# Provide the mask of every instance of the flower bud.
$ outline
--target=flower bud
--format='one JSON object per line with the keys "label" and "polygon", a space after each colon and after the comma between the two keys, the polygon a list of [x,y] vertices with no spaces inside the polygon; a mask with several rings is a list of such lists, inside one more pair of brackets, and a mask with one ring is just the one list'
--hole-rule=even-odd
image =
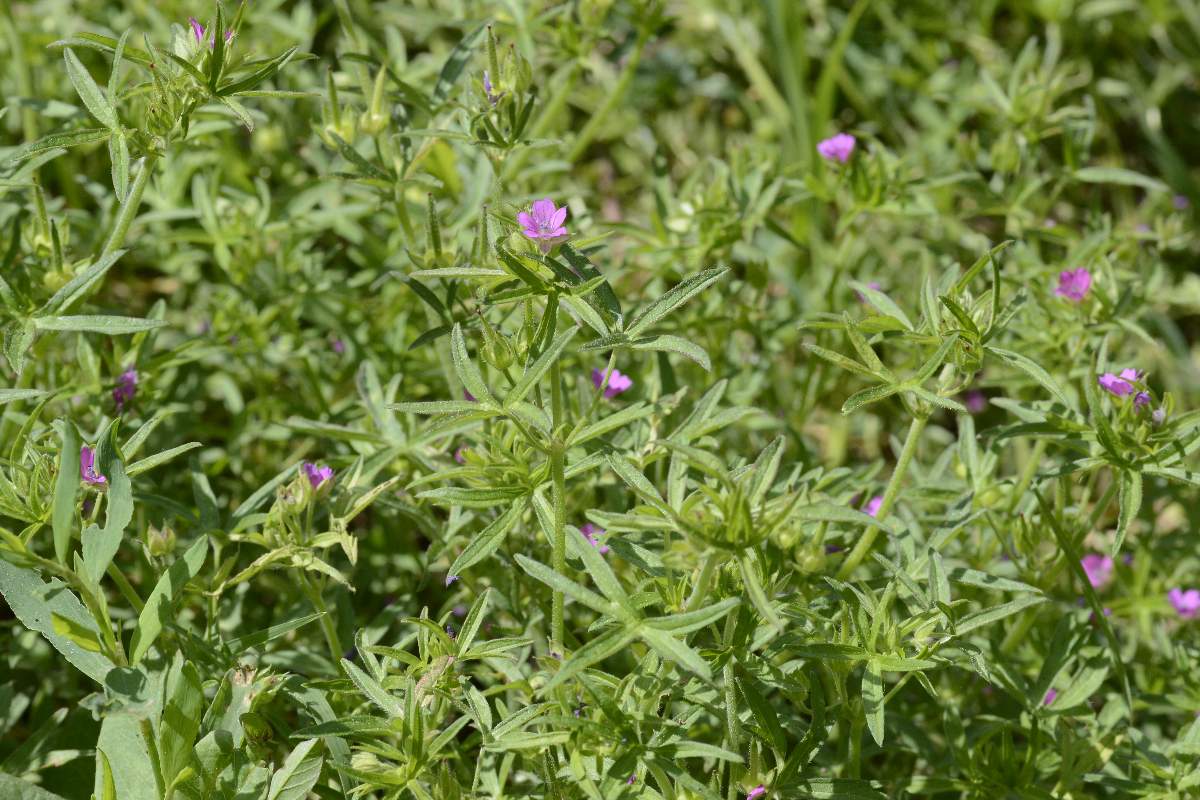
{"label": "flower bud", "polygon": [[165,526],[161,529],[151,526],[147,533],[147,546],[151,555],[160,558],[173,552],[176,545],[176,534],[170,526]]}
{"label": "flower bud", "polygon": [[515,357],[512,347],[507,338],[495,330],[481,314],[479,318],[483,327],[483,344],[481,348],[481,353],[485,361],[497,369],[503,370],[513,363]]}

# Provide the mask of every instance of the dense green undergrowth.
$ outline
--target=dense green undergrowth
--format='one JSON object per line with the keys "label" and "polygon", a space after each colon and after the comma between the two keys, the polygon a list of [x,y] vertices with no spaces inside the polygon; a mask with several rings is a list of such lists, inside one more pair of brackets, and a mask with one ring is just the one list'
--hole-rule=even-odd
{"label": "dense green undergrowth", "polygon": [[1199,555],[1200,279],[1194,209],[1200,204],[1200,3],[1046,0],[1016,2],[708,0],[297,0],[208,5],[130,0],[33,0],[0,4],[0,516],[0,800],[432,798],[1186,798],[1200,793]]}

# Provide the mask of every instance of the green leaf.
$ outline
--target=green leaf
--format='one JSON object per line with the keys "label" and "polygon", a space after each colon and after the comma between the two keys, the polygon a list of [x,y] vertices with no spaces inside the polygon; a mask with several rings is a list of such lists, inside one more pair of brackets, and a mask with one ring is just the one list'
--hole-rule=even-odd
{"label": "green leaf", "polygon": [[913,324],[904,311],[886,294],[858,281],[851,281],[849,285],[863,296],[878,311],[897,320],[909,331],[914,331]]}
{"label": "green leaf", "polygon": [[206,559],[208,546],[207,537],[202,537],[190,546],[183,556],[177,559],[159,579],[140,613],[130,646],[130,662],[136,664],[145,656],[163,629],[173,618],[173,605],[182,593],[184,586],[199,573]]}
{"label": "green leaf", "polygon": [[93,619],[76,596],[57,578],[44,583],[36,572],[18,567],[0,558],[0,590],[15,616],[27,628],[38,632],[75,667],[103,686],[106,675],[114,666],[110,660],[102,654],[88,651],[55,630],[53,619],[55,615],[76,629],[86,629],[99,638]]}
{"label": "green leaf", "polygon": [[729,611],[741,604],[741,598],[735,597],[730,597],[712,605],[693,611],[648,619],[644,621],[643,626],[680,635],[685,635],[713,624],[727,615]]}
{"label": "green leaf", "polygon": [[249,650],[260,648],[266,643],[289,633],[319,619],[324,614],[320,613],[312,613],[270,626],[254,633],[232,639],[226,642],[226,646],[235,657]]}
{"label": "green leaf", "polygon": [[440,103],[446,99],[450,90],[457,81],[471,56],[473,47],[485,29],[486,24],[481,24],[463,37],[453,49],[443,65],[434,88],[432,96],[435,103]]}
{"label": "green leaf", "polygon": [[111,765],[117,797],[121,800],[161,800],[156,791],[156,782],[146,743],[142,736],[138,719],[127,714],[115,714],[104,717],[96,747],[107,755]]}
{"label": "green leaf", "polygon": [[76,508],[76,498],[81,480],[80,463],[80,447],[78,434],[73,424],[65,420],[57,420],[53,424],[59,435],[61,443],[54,494],[54,502],[52,514],[52,523],[55,557],[61,563],[66,564],[75,522]]}
{"label": "green leaf", "polygon": [[107,470],[109,487],[107,493],[106,522],[103,529],[93,525],[83,532],[82,539],[83,563],[88,581],[95,587],[104,574],[119,548],[125,528],[134,514],[131,484],[119,459],[112,459]]}
{"label": "green leaf", "polygon": [[93,116],[108,129],[115,132],[120,126],[116,112],[103,92],[70,48],[64,48],[64,57],[68,75],[77,93]]}
{"label": "green leaf", "polygon": [[87,128],[64,133],[51,134],[34,141],[12,151],[5,157],[0,159],[0,165],[22,161],[56,149],[65,148],[98,142],[108,139],[112,132],[105,128]]}
{"label": "green leaf", "polygon": [[630,341],[627,348],[637,351],[657,351],[674,353],[689,359],[707,371],[711,371],[711,364],[708,354],[703,348],[691,341],[678,336],[666,334],[641,337]]}
{"label": "green leaf", "polygon": [[548,566],[520,554],[516,554],[515,558],[519,566],[529,575],[602,615],[608,615],[612,613],[612,607],[609,601],[597,594],[585,588],[556,572]]}
{"label": "green leaf", "polygon": [[45,396],[47,393],[43,391],[31,389],[0,389],[0,406],[10,402],[22,402],[28,400],[34,400]]}
{"label": "green leaf", "polygon": [[184,453],[203,445],[199,442],[191,442],[148,456],[129,465],[128,474],[132,476],[145,472],[167,462]]}
{"label": "green leaf", "polygon": [[671,661],[697,675],[707,682],[711,680],[711,670],[707,662],[694,650],[682,641],[663,631],[642,625],[638,630],[639,637],[663,658]]}
{"label": "green leaf", "polygon": [[1111,553],[1114,558],[1118,555],[1128,531],[1130,523],[1136,518],[1142,502],[1142,477],[1140,473],[1133,470],[1119,470],[1119,477],[1120,482],[1118,495],[1119,511],[1116,535],[1112,546]]}
{"label": "green leaf", "polygon": [[1097,184],[1113,184],[1135,186],[1151,191],[1167,192],[1169,187],[1161,181],[1131,170],[1117,167],[1086,167],[1075,171],[1073,175],[1076,180],[1086,183]]}
{"label": "green leaf", "polygon": [[269,61],[250,75],[230,82],[218,88],[217,94],[221,96],[227,96],[251,90],[273,77],[288,63],[299,49],[293,46]]}
{"label": "green leaf", "polygon": [[[62,796],[50,792],[17,777],[0,772],[0,796],[6,800],[65,800]],[[108,800],[103,797],[99,800]]]}
{"label": "green leaf", "polygon": [[1056,399],[1069,409],[1075,409],[1074,403],[1063,389],[1046,370],[1032,360],[1022,354],[988,345],[986,351],[998,356],[1006,362],[1026,372],[1053,395]]}
{"label": "green leaf", "polygon": [[205,699],[201,678],[195,666],[189,661],[184,661],[182,655],[178,654],[167,677],[164,695],[166,699],[159,728],[158,750],[162,775],[165,784],[170,785],[176,777],[188,764],[193,752],[196,738],[200,726]]}
{"label": "green leaf", "polygon": [[124,249],[119,249],[101,257],[62,286],[38,311],[43,315],[52,315],[67,311],[87,294],[107,273],[112,266],[128,251]]}
{"label": "green leaf", "polygon": [[680,306],[718,280],[729,270],[726,266],[707,270],[686,279],[650,304],[647,308],[630,323],[625,332],[632,338],[640,335],[648,328],[664,318]]}
{"label": "green leaf", "polygon": [[111,765],[107,756],[103,750],[97,749],[95,785],[96,789],[95,793],[97,800],[118,800]]}
{"label": "green leaf", "polygon": [[638,637],[637,632],[623,627],[616,627],[595,638],[590,640],[568,657],[559,669],[540,691],[539,694],[546,694],[577,675],[585,669],[627,648],[630,643]]}
{"label": "green leaf", "polygon": [[313,750],[320,744],[320,739],[312,738],[302,742],[295,747],[272,777],[267,800],[304,800],[315,785],[320,776],[324,758],[322,752]]}
{"label": "green leaf", "polygon": [[485,403],[495,406],[496,402],[484,381],[477,366],[473,363],[468,355],[461,325],[456,323],[451,333],[451,356],[456,373],[466,389],[475,399],[479,403]]}
{"label": "green leaf", "polygon": [[392,695],[373,677],[348,660],[342,659],[341,664],[347,675],[364,696],[377,706],[390,718],[402,718],[404,714],[404,706],[402,701]]}
{"label": "green leaf", "polygon": [[128,194],[129,184],[130,156],[126,135],[118,130],[108,141],[111,166],[111,175],[117,203],[123,204]]}
{"label": "green leaf", "polygon": [[574,326],[558,334],[550,344],[526,370],[504,399],[504,407],[511,407],[525,397],[550,368],[557,359],[562,351],[578,332],[578,326]]}
{"label": "green leaf", "polygon": [[519,519],[524,508],[525,504],[523,499],[518,499],[503,513],[478,533],[473,535],[470,542],[454,561],[449,570],[449,575],[460,576],[466,569],[492,555],[503,542],[508,532]]}
{"label": "green leaf", "polygon": [[101,653],[102,645],[94,628],[61,616],[56,613],[51,614],[52,627],[55,633],[69,640],[84,650],[93,653]]}
{"label": "green leaf", "polygon": [[879,385],[862,390],[850,396],[843,404],[841,410],[843,414],[848,415],[861,408],[911,388],[907,383],[890,383]]}
{"label": "green leaf", "polygon": [[877,745],[882,747],[885,736],[884,705],[884,698],[881,669],[876,661],[873,659],[867,662],[863,675],[861,688],[863,708],[868,728]]}
{"label": "green leaf", "polygon": [[33,321],[36,329],[50,331],[68,331],[91,332],[109,335],[127,334],[156,329],[167,325],[165,321],[148,319],[112,316],[82,315],[80,316],[61,316],[35,317]]}
{"label": "green leaf", "polygon": [[1008,602],[1001,605],[970,614],[959,621],[955,627],[957,634],[961,635],[993,623],[1047,601],[1044,596],[1036,595],[1029,595]]}

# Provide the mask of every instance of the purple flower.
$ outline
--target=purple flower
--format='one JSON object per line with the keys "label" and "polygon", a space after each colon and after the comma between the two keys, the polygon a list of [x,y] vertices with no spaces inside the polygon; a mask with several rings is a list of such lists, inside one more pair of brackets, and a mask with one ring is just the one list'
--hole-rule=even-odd
{"label": "purple flower", "polygon": [[121,374],[112,393],[118,413],[121,412],[126,404],[133,400],[136,394],[136,389],[138,381],[138,373],[135,368],[130,368]]}
{"label": "purple flower", "polygon": [[522,211],[518,216],[518,221],[523,227],[522,233],[529,239],[537,241],[542,252],[547,254],[553,245],[567,238],[568,232],[564,225],[568,211],[567,207],[557,207],[552,199],[545,198],[532,203],[530,214]]}
{"label": "purple flower", "polygon": [[746,800],[753,800],[765,794],[767,790],[764,785],[760,784],[747,793]]}
{"label": "purple flower", "polygon": [[462,393],[465,400],[469,402],[475,402],[476,398],[468,391],[465,388]]}
{"label": "purple flower", "polygon": [[[604,392],[605,397],[611,399],[631,388],[633,384],[632,379],[614,368],[609,376]],[[604,385],[605,373],[598,368],[594,368],[592,374],[593,384],[597,389]]]}
{"label": "purple flower", "polygon": [[1160,427],[1165,421],[1166,417],[1166,411],[1164,407],[1160,407],[1152,412],[1151,417],[1153,424]]}
{"label": "purple flower", "polygon": [[460,576],[449,574],[446,575],[445,582],[445,586],[448,587],[453,583],[459,580]]}
{"label": "purple flower", "polygon": [[1118,397],[1123,397],[1134,393],[1134,383],[1141,380],[1145,374],[1133,368],[1127,368],[1118,375],[1111,373],[1105,373],[1098,378],[1099,385],[1112,394]]}
{"label": "purple flower", "polygon": [[1083,557],[1080,562],[1089,582],[1094,589],[1103,589],[1111,582],[1113,574],[1114,564],[1112,557],[1096,554],[1088,554]]}
{"label": "purple flower", "polygon": [[626,780],[627,785],[632,785],[635,783],[636,779],[636,774],[631,774],[627,780],[627,782]]}
{"label": "purple flower", "polygon": [[302,468],[313,489],[317,489],[324,483],[332,478],[334,473],[331,467],[323,465],[318,465],[311,462],[303,462]]}
{"label": "purple flower", "polygon": [[460,446],[455,451],[453,456],[455,461],[460,465],[465,464],[465,452],[469,449],[465,446]]}
{"label": "purple flower", "polygon": [[1151,401],[1151,397],[1148,393],[1143,391],[1136,394],[1134,398],[1134,404],[1135,408],[1141,408],[1149,405]]}
{"label": "purple flower", "polygon": [[607,554],[611,548],[599,541],[597,537],[605,535],[605,530],[589,522],[582,525],[579,529],[586,539],[602,554]]}
{"label": "purple flower", "polygon": [[872,517],[876,517],[883,503],[883,496],[874,496],[869,500],[864,509],[864,513],[865,513]]}
{"label": "purple flower", "polygon": [[1049,706],[1054,702],[1058,695],[1057,691],[1051,687],[1046,693],[1043,699],[1043,705]]}
{"label": "purple flower", "polygon": [[102,486],[107,483],[107,479],[96,471],[95,466],[95,451],[91,448],[85,445],[81,447],[80,456],[80,466],[81,478],[85,483],[96,486]]}
{"label": "purple flower", "polygon": [[[198,44],[202,44],[206,38],[206,30],[195,17],[190,17],[189,22],[191,26],[193,34]],[[229,42],[232,38],[234,34],[233,30],[226,30],[224,37],[225,41]],[[209,47],[212,48],[215,46],[215,41],[209,41]]]}
{"label": "purple flower", "polygon": [[488,70],[484,70],[482,82],[485,93],[490,104],[494,106],[503,97],[503,93],[494,93],[492,84]]}
{"label": "purple flower", "polygon": [[1072,270],[1068,270],[1060,272],[1058,285],[1054,293],[1058,296],[1076,302],[1082,301],[1088,292],[1092,283],[1092,276],[1085,266]]}
{"label": "purple flower", "polygon": [[460,618],[465,616],[468,610],[466,606],[460,604],[454,606],[451,611],[454,616]]}
{"label": "purple flower", "polygon": [[1179,588],[1173,588],[1168,593],[1168,600],[1182,619],[1191,619],[1200,614],[1200,590],[1196,589],[1183,590]]}
{"label": "purple flower", "polygon": [[456,639],[456,632],[452,626],[446,624],[445,629],[446,634],[452,639]]}
{"label": "purple flower", "polygon": [[837,134],[818,143],[817,150],[820,156],[827,160],[836,160],[844,164],[849,160],[856,146],[856,138],[852,135],[843,132]]}
{"label": "purple flower", "polygon": [[983,391],[976,389],[972,389],[965,393],[964,399],[964,403],[970,414],[980,414],[985,410],[988,404],[988,400],[986,395]]}
{"label": "purple flower", "polygon": [[[859,302],[865,304],[869,304],[870,301],[860,292],[856,290],[855,293]],[[877,291],[881,291],[881,283],[873,281],[866,285],[871,289]]]}
{"label": "purple flower", "polygon": [[346,350],[346,346],[343,340],[339,338],[334,338],[331,343],[331,347],[336,354],[344,354]]}
{"label": "purple flower", "polygon": [[1180,210],[1185,210],[1190,206],[1190,202],[1187,196],[1181,194],[1173,195],[1172,202],[1175,209]]}

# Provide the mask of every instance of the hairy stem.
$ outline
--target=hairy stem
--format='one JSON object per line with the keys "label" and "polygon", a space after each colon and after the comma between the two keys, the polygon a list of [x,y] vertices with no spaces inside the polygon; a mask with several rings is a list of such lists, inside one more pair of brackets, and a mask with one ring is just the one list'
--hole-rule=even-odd
{"label": "hairy stem", "polygon": [[129,229],[140,208],[142,196],[157,163],[159,156],[155,153],[148,153],[143,160],[141,169],[138,173],[124,203],[121,207],[113,228],[99,257],[107,256],[123,245]]}
{"label": "hairy stem", "polygon": [[[884,494],[882,502],[876,514],[877,519],[882,520],[886,518],[898,494],[928,418],[927,416],[917,415],[913,419],[897,463]],[[879,532],[880,528],[872,527],[867,529],[843,563],[837,574],[838,579],[844,580],[857,568],[870,551]]]}

